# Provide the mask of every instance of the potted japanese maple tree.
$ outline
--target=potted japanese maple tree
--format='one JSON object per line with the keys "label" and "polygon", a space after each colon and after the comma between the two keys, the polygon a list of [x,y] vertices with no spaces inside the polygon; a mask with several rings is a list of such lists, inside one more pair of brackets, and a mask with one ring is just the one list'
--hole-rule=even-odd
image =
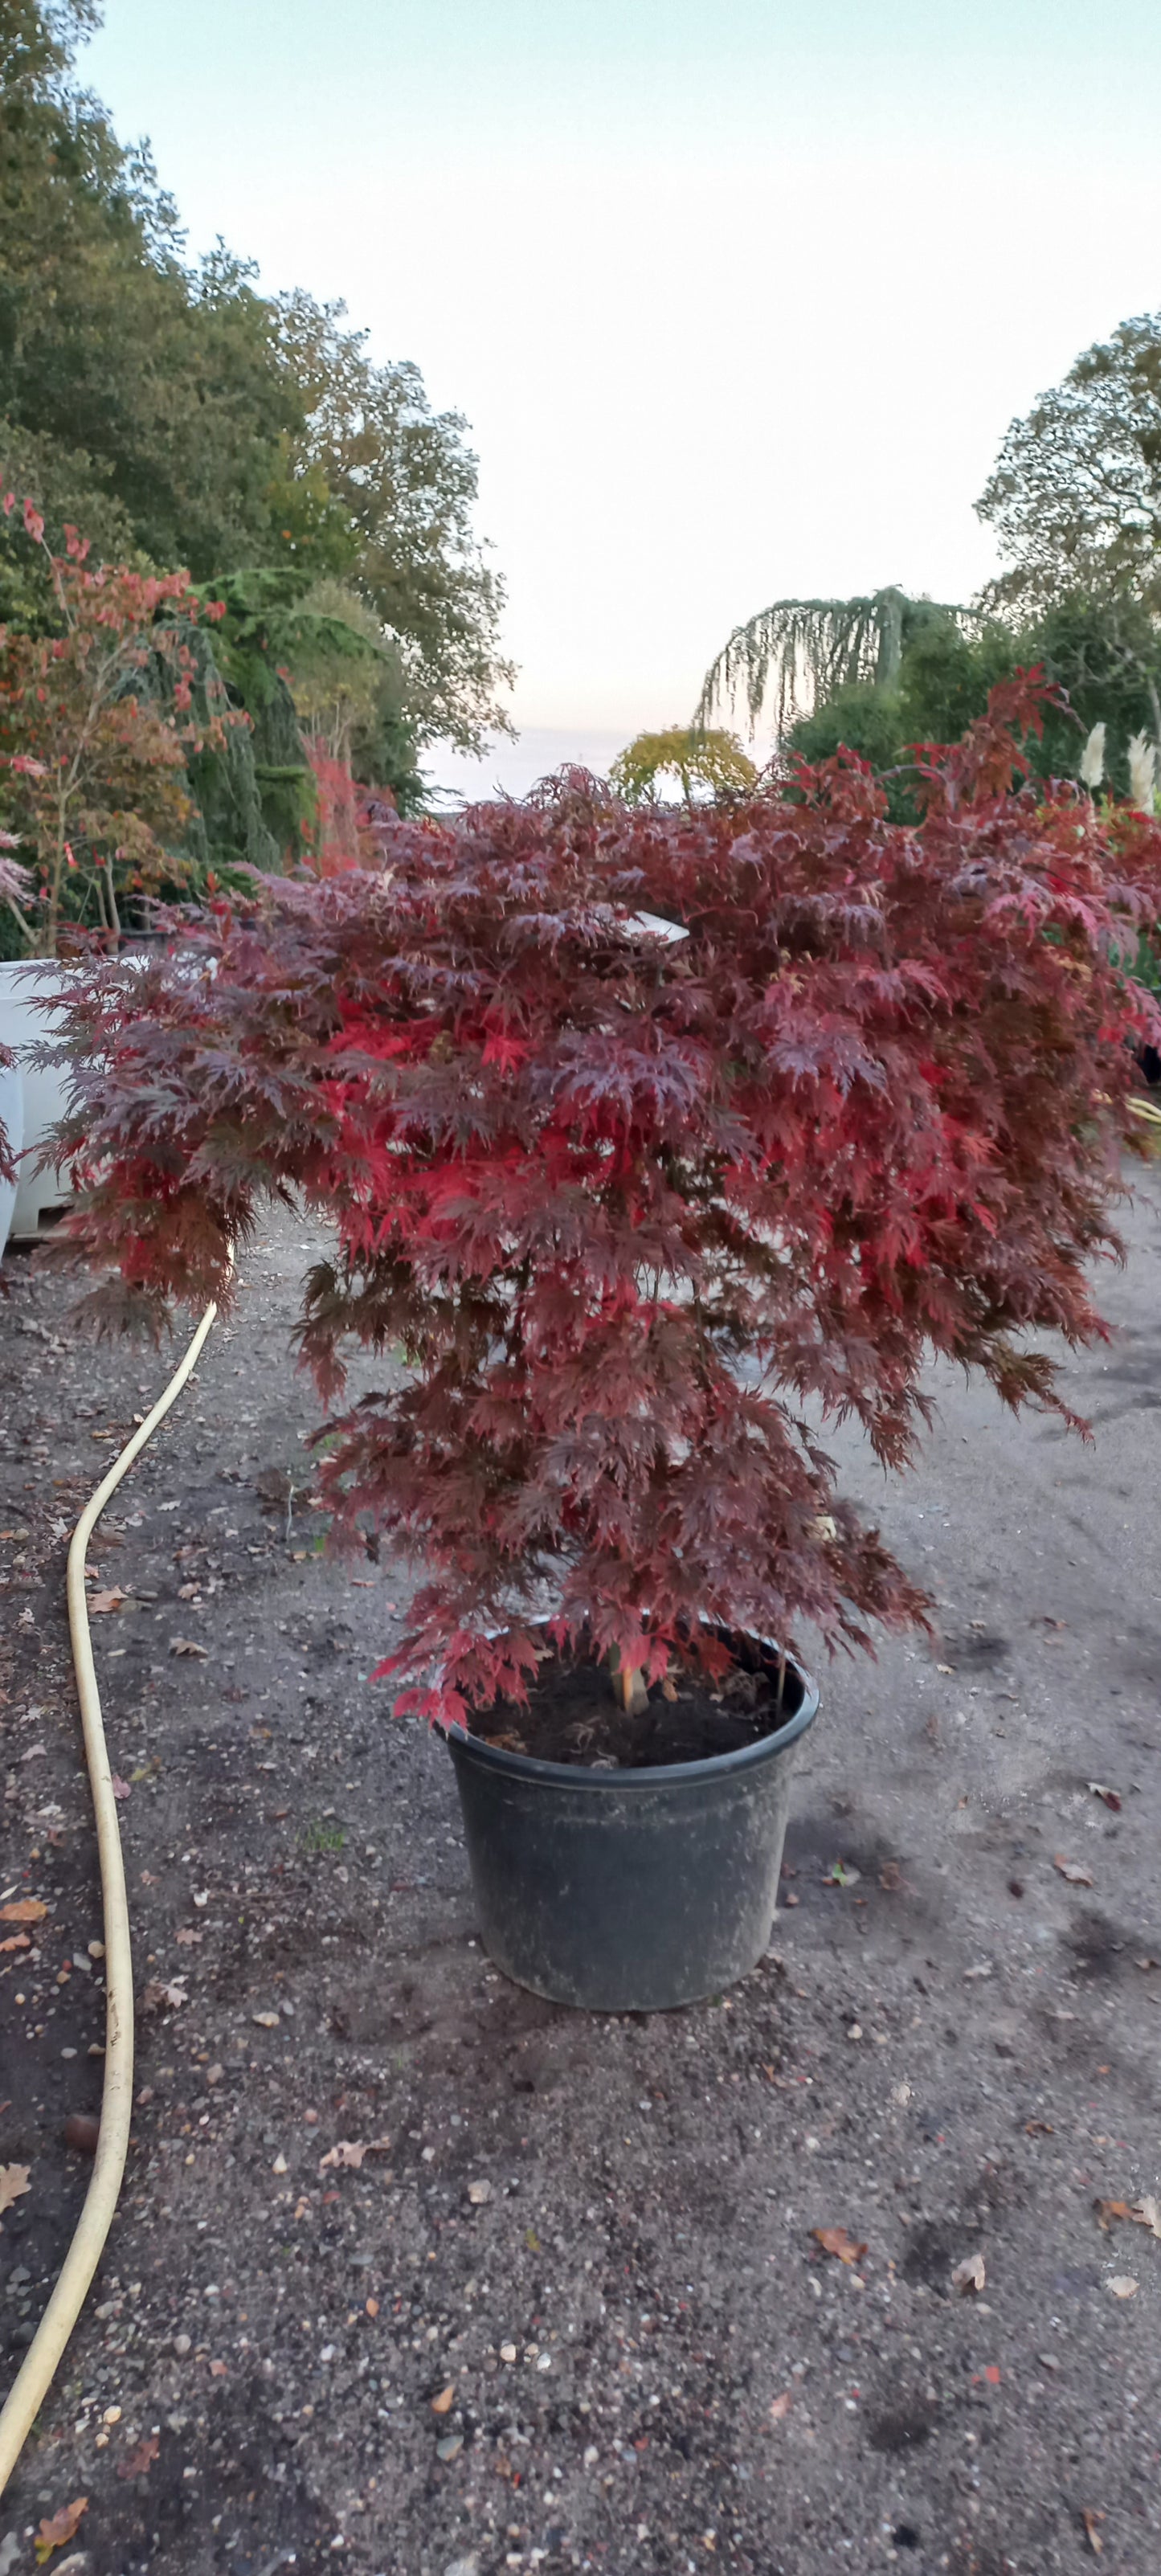
{"label": "potted japanese maple tree", "polygon": [[[927,815],[918,828],[890,823],[871,773],[848,754],[735,802],[677,812],[630,810],[580,773],[452,822],[389,825],[386,876],[260,888],[252,908],[206,918],[206,977],[151,960],[128,997],[116,966],[96,970],[75,1013],[84,1097],[72,1137],[88,1192],[73,1233],[79,1251],[119,1272],[96,1296],[120,1320],[230,1293],[229,1246],[247,1237],[262,1193],[291,1190],[333,1223],[334,1256],[307,1277],[300,1351],[336,1412],[320,1473],[339,1544],[377,1530],[421,1567],[406,1639],[377,1669],[401,1687],[395,1705],[443,1728],[457,1770],[485,1942],[509,1974],[553,1998],[608,2009],[672,2005],[716,1988],[754,1963],[771,1932],[793,1749],[817,1704],[794,1643],[805,1622],[828,1645],[870,1646],[875,1624],[922,1621],[924,1595],[836,1492],[824,1424],[853,1415],[888,1468],[906,1466],[925,1418],[922,1365],[933,1350],[984,1372],[1006,1401],[1062,1408],[1037,1329],[1080,1341],[1100,1331],[1084,1265],[1109,1246],[1138,1036],[1154,1005],[1118,968],[1128,926],[1159,915],[1161,830],[1141,816],[1100,816],[1077,790],[1030,784],[1018,748],[1046,692],[1021,678],[958,746],[917,756]],[[343,1343],[405,1353],[377,1394],[343,1410]]]}

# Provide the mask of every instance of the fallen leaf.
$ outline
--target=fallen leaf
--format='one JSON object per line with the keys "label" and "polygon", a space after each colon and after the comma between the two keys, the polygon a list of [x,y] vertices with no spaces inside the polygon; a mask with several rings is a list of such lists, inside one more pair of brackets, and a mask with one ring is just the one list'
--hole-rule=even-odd
{"label": "fallen leaf", "polygon": [[1089,1781],[1087,1785],[1091,1794],[1096,1795],[1111,1811],[1120,1812],[1122,1808],[1122,1799],[1114,1789],[1095,1781]]}
{"label": "fallen leaf", "polygon": [[365,2303],[366,2313],[372,2318],[378,2317],[379,2309],[379,2300],[373,2296],[369,2296]]}
{"label": "fallen leaf", "polygon": [[87,1608],[90,1615],[103,1615],[119,1611],[128,1596],[119,1587],[97,1593],[87,1599]]}
{"label": "fallen leaf", "polygon": [[15,2200],[30,2190],[30,2166],[12,2163],[0,2167],[0,2213],[10,2207]]}
{"label": "fallen leaf", "polygon": [[844,1887],[858,1883],[862,1874],[856,1867],[846,1865],[842,1860],[836,1860],[821,1882],[825,1885],[835,1885]]}
{"label": "fallen leaf", "polygon": [[183,1986],[176,1981],[150,1980],[146,1985],[141,1998],[141,2007],[144,2012],[164,2007],[177,2009],[188,2003],[188,1996]]}
{"label": "fallen leaf", "polygon": [[1135,2223],[1147,2227],[1156,2237],[1161,2238],[1161,2203],[1155,2196],[1146,2196],[1133,2204],[1130,2215]]}
{"label": "fallen leaf", "polygon": [[127,1799],[131,1794],[131,1785],[118,1775],[114,1773],[111,1777],[111,1787],[114,1798],[119,1801]]}
{"label": "fallen leaf", "polygon": [[1025,2123],[1025,2134],[1031,2136],[1039,2134],[1044,2135],[1054,2135],[1053,2125],[1038,2119],[1034,2119]]}
{"label": "fallen leaf", "polygon": [[1107,2199],[1097,2199],[1094,2204],[1099,2225],[1105,2233],[1113,2222],[1129,2222],[1131,2215],[1129,2204],[1123,2200]]}
{"label": "fallen leaf", "polygon": [[867,2242],[855,2242],[842,2227],[834,2228],[815,2228],[811,2232],[824,2251],[848,2265],[854,2265],[867,2251]]}
{"label": "fallen leaf", "polygon": [[895,1860],[887,1860],[879,1874],[879,1885],[886,1892],[897,1892],[905,1886],[900,1863]]}
{"label": "fallen leaf", "polygon": [[129,2479],[146,2473],[151,2465],[159,2456],[159,2437],[154,2434],[146,2437],[119,2461],[117,2474],[124,2479]]}
{"label": "fallen leaf", "polygon": [[441,2416],[449,2412],[454,2401],[455,2391],[455,2382],[446,2385],[437,2396],[430,2401],[431,2411]]}
{"label": "fallen leaf", "polygon": [[47,1915],[48,1909],[44,1901],[34,1898],[24,1898],[0,1907],[0,1921],[25,1924],[40,1921]]}
{"label": "fallen leaf", "polygon": [[201,1944],[204,1938],[204,1932],[200,1929],[189,1927],[179,1927],[176,1932],[176,1943],[180,1946],[195,1946]]}
{"label": "fallen leaf", "polygon": [[50,2517],[42,2519],[35,2543],[35,2554],[39,2565],[45,2565],[55,2550],[74,2537],[82,2517],[87,2509],[88,2499],[82,2495]]}
{"label": "fallen leaf", "polygon": [[168,1644],[170,1653],[179,1656],[193,1657],[204,1659],[208,1659],[208,1650],[199,1643],[179,1636],[171,1639]]}
{"label": "fallen leaf", "polygon": [[971,2291],[979,2292],[984,2289],[986,2277],[984,2257],[978,2252],[965,2258],[954,2267],[951,2274],[952,2286],[963,2295]]}
{"label": "fallen leaf", "polygon": [[340,2141],[321,2157],[319,2167],[320,2172],[330,2168],[359,2170],[367,2153],[384,2152],[390,2147],[390,2140],[386,2135],[368,2142]]}
{"label": "fallen leaf", "polygon": [[1099,2556],[1103,2550],[1103,2542],[1096,2529],[1096,2525],[1105,2519],[1103,2512],[1095,2512],[1084,2507],[1081,2511],[1081,2519],[1091,2548],[1094,2554]]}
{"label": "fallen leaf", "polygon": [[785,2391],[772,2401],[769,2410],[769,2417],[772,2422],[783,2421],[789,2412],[792,2404],[792,2392]]}
{"label": "fallen leaf", "polygon": [[1151,1956],[1142,1955],[1135,1958],[1135,1965],[1141,1970],[1146,1972],[1161,1967],[1161,1960]]}
{"label": "fallen leaf", "polygon": [[1094,1883],[1092,1876],[1083,1863],[1072,1861],[1057,1853],[1054,1857],[1054,1866],[1068,1883],[1092,1887]]}
{"label": "fallen leaf", "polygon": [[1139,2284],[1133,2276],[1118,2275],[1110,2278],[1108,2286],[1112,2294],[1120,2300],[1129,2300],[1137,2294]]}
{"label": "fallen leaf", "polygon": [[0,1941],[0,1954],[31,1947],[28,1934],[24,1932],[19,1932]]}

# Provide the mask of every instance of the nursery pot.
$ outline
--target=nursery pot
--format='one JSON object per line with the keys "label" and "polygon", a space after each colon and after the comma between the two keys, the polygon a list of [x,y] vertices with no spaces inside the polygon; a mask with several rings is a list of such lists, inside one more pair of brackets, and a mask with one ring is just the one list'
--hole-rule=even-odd
{"label": "nursery pot", "polygon": [[788,1660],[783,1695],[789,1714],[777,1731],[739,1750],[692,1762],[638,1769],[593,1769],[537,1759],[496,1746],[454,1725],[445,1734],[456,1774],[482,1939],[495,1964],[514,1981],[555,2002],[599,2012],[677,2008],[725,1988],[753,1967],[768,1946],[776,1905],[795,1747],[818,1710],[818,1687]]}

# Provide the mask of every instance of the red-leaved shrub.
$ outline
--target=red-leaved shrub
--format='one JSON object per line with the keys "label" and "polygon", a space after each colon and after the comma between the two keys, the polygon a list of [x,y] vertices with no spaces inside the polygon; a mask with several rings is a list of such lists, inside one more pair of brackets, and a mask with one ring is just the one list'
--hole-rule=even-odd
{"label": "red-leaved shrub", "polygon": [[[424,1565],[406,1648],[379,1668],[410,1683],[399,1705],[454,1719],[534,1670],[538,1618],[653,1677],[697,1646],[701,1619],[791,1642],[796,1621],[866,1644],[869,1622],[921,1619],[921,1593],[837,1496],[819,1426],[856,1415],[888,1467],[907,1464],[925,1413],[920,1368],[931,1350],[981,1369],[1007,1402],[1057,1405],[1051,1359],[1027,1337],[1038,1328],[1080,1343],[1100,1332],[1084,1264],[1107,1249],[1135,1070],[1129,1044],[1156,1016],[1117,960],[1161,910],[1161,829],[1026,779],[1012,727],[1033,727],[1047,692],[1024,680],[1003,690],[961,746],[923,754],[927,814],[918,829],[891,824],[869,771],[849,754],[741,803],[674,814],[628,810],[579,773],[451,822],[389,825],[385,876],[262,886],[249,913],[221,909],[200,933],[216,972],[194,975],[189,948],[133,977],[97,969],[77,1013],[87,1103],[76,1132],[90,1192],[75,1239],[122,1280],[101,1294],[148,1311],[228,1293],[227,1252],[265,1191],[291,1189],[335,1224],[335,1258],[307,1279],[301,1351],[329,1398],[341,1391],[343,1337],[407,1354],[383,1391],[344,1414],[320,1477],[343,1534],[374,1524]],[[642,907],[687,930],[675,943],[633,919]]]}

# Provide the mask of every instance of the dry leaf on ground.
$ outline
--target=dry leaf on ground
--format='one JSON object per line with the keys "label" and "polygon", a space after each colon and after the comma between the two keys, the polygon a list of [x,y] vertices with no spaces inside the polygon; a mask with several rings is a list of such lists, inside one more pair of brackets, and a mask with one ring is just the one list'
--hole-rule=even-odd
{"label": "dry leaf on ground", "polygon": [[151,1979],[146,1985],[141,1998],[141,2010],[146,2011],[163,2008],[179,2008],[188,2002],[188,1996],[183,1986],[176,1981],[164,1982]]}
{"label": "dry leaf on ground", "polygon": [[87,1608],[90,1616],[107,1614],[119,1611],[128,1597],[119,1587],[99,1592],[87,1598]]}
{"label": "dry leaf on ground", "polygon": [[23,1898],[0,1907],[0,1922],[24,1924],[41,1921],[47,1915],[48,1909],[44,1901],[34,1898]]}
{"label": "dry leaf on ground", "polygon": [[1129,2204],[1123,2200],[1109,2199],[1098,2199],[1094,2204],[1099,2225],[1105,2233],[1113,2222],[1129,2222],[1131,2213]]}
{"label": "dry leaf on ground", "polygon": [[0,1941],[0,1953],[6,1953],[31,1947],[28,1934],[24,1932],[19,1932]]}
{"label": "dry leaf on ground", "polygon": [[125,1781],[121,1776],[114,1773],[111,1777],[111,1787],[114,1798],[120,1801],[127,1799],[131,1794],[131,1784]]}
{"label": "dry leaf on ground", "polygon": [[792,2392],[785,2391],[772,2401],[769,2410],[769,2417],[772,2422],[784,2420],[790,2410],[792,2402]]}
{"label": "dry leaf on ground", "polygon": [[960,2262],[952,2269],[951,2280],[953,2287],[963,2294],[973,2291],[978,2292],[984,2290],[986,2278],[984,2258],[978,2251]]}
{"label": "dry leaf on ground", "polygon": [[1102,2554],[1104,2544],[1095,2526],[1106,2518],[1103,2513],[1084,2508],[1081,2512],[1081,2518],[1089,2543],[1094,2555]]}
{"label": "dry leaf on ground", "polygon": [[431,2411],[441,2416],[449,2412],[454,2400],[455,2392],[455,2383],[449,2383],[430,2401]]}
{"label": "dry leaf on ground", "polygon": [[390,2146],[390,2139],[386,2136],[367,2142],[356,2142],[341,2140],[321,2157],[319,2167],[320,2172],[330,2168],[359,2170],[367,2153],[385,2152]]}
{"label": "dry leaf on ground", "polygon": [[204,1939],[203,1930],[190,1927],[178,1927],[175,1937],[178,1946],[192,1946],[200,1944]]}
{"label": "dry leaf on ground", "polygon": [[1118,1792],[1104,1784],[1091,1780],[1087,1783],[1090,1793],[1096,1796],[1113,1812],[1120,1812],[1122,1808],[1122,1800]]}
{"label": "dry leaf on ground", "polygon": [[38,2564],[44,2566],[55,2550],[74,2537],[82,2517],[87,2509],[88,2499],[82,2495],[50,2517],[42,2519],[35,2543],[35,2551]]}
{"label": "dry leaf on ground", "polygon": [[855,2264],[868,2251],[866,2242],[855,2242],[842,2227],[829,2228],[815,2228],[811,2232],[824,2251],[847,2265]]}
{"label": "dry leaf on ground", "polygon": [[13,2163],[0,2166],[0,2212],[12,2206],[15,2200],[30,2190],[30,2166]]}
{"label": "dry leaf on ground", "polygon": [[1148,2228],[1155,2236],[1161,2239],[1161,2202],[1155,2196],[1145,2196],[1133,2204],[1130,2214],[1133,2221]]}
{"label": "dry leaf on ground", "polygon": [[208,1650],[199,1643],[179,1636],[169,1640],[169,1650],[172,1655],[208,1659]]}
{"label": "dry leaf on ground", "polygon": [[1119,2275],[1109,2279],[1108,2286],[1113,2295],[1122,2300],[1129,2300],[1137,2294],[1139,2284],[1133,2276]]}
{"label": "dry leaf on ground", "polygon": [[1054,1866],[1068,1883],[1092,1887],[1094,1883],[1092,1874],[1083,1863],[1070,1860],[1063,1855],[1057,1853],[1054,1857]]}
{"label": "dry leaf on ground", "polygon": [[145,2473],[159,2455],[159,2436],[149,2434],[134,2449],[123,2457],[118,2464],[118,2475],[125,2480]]}

